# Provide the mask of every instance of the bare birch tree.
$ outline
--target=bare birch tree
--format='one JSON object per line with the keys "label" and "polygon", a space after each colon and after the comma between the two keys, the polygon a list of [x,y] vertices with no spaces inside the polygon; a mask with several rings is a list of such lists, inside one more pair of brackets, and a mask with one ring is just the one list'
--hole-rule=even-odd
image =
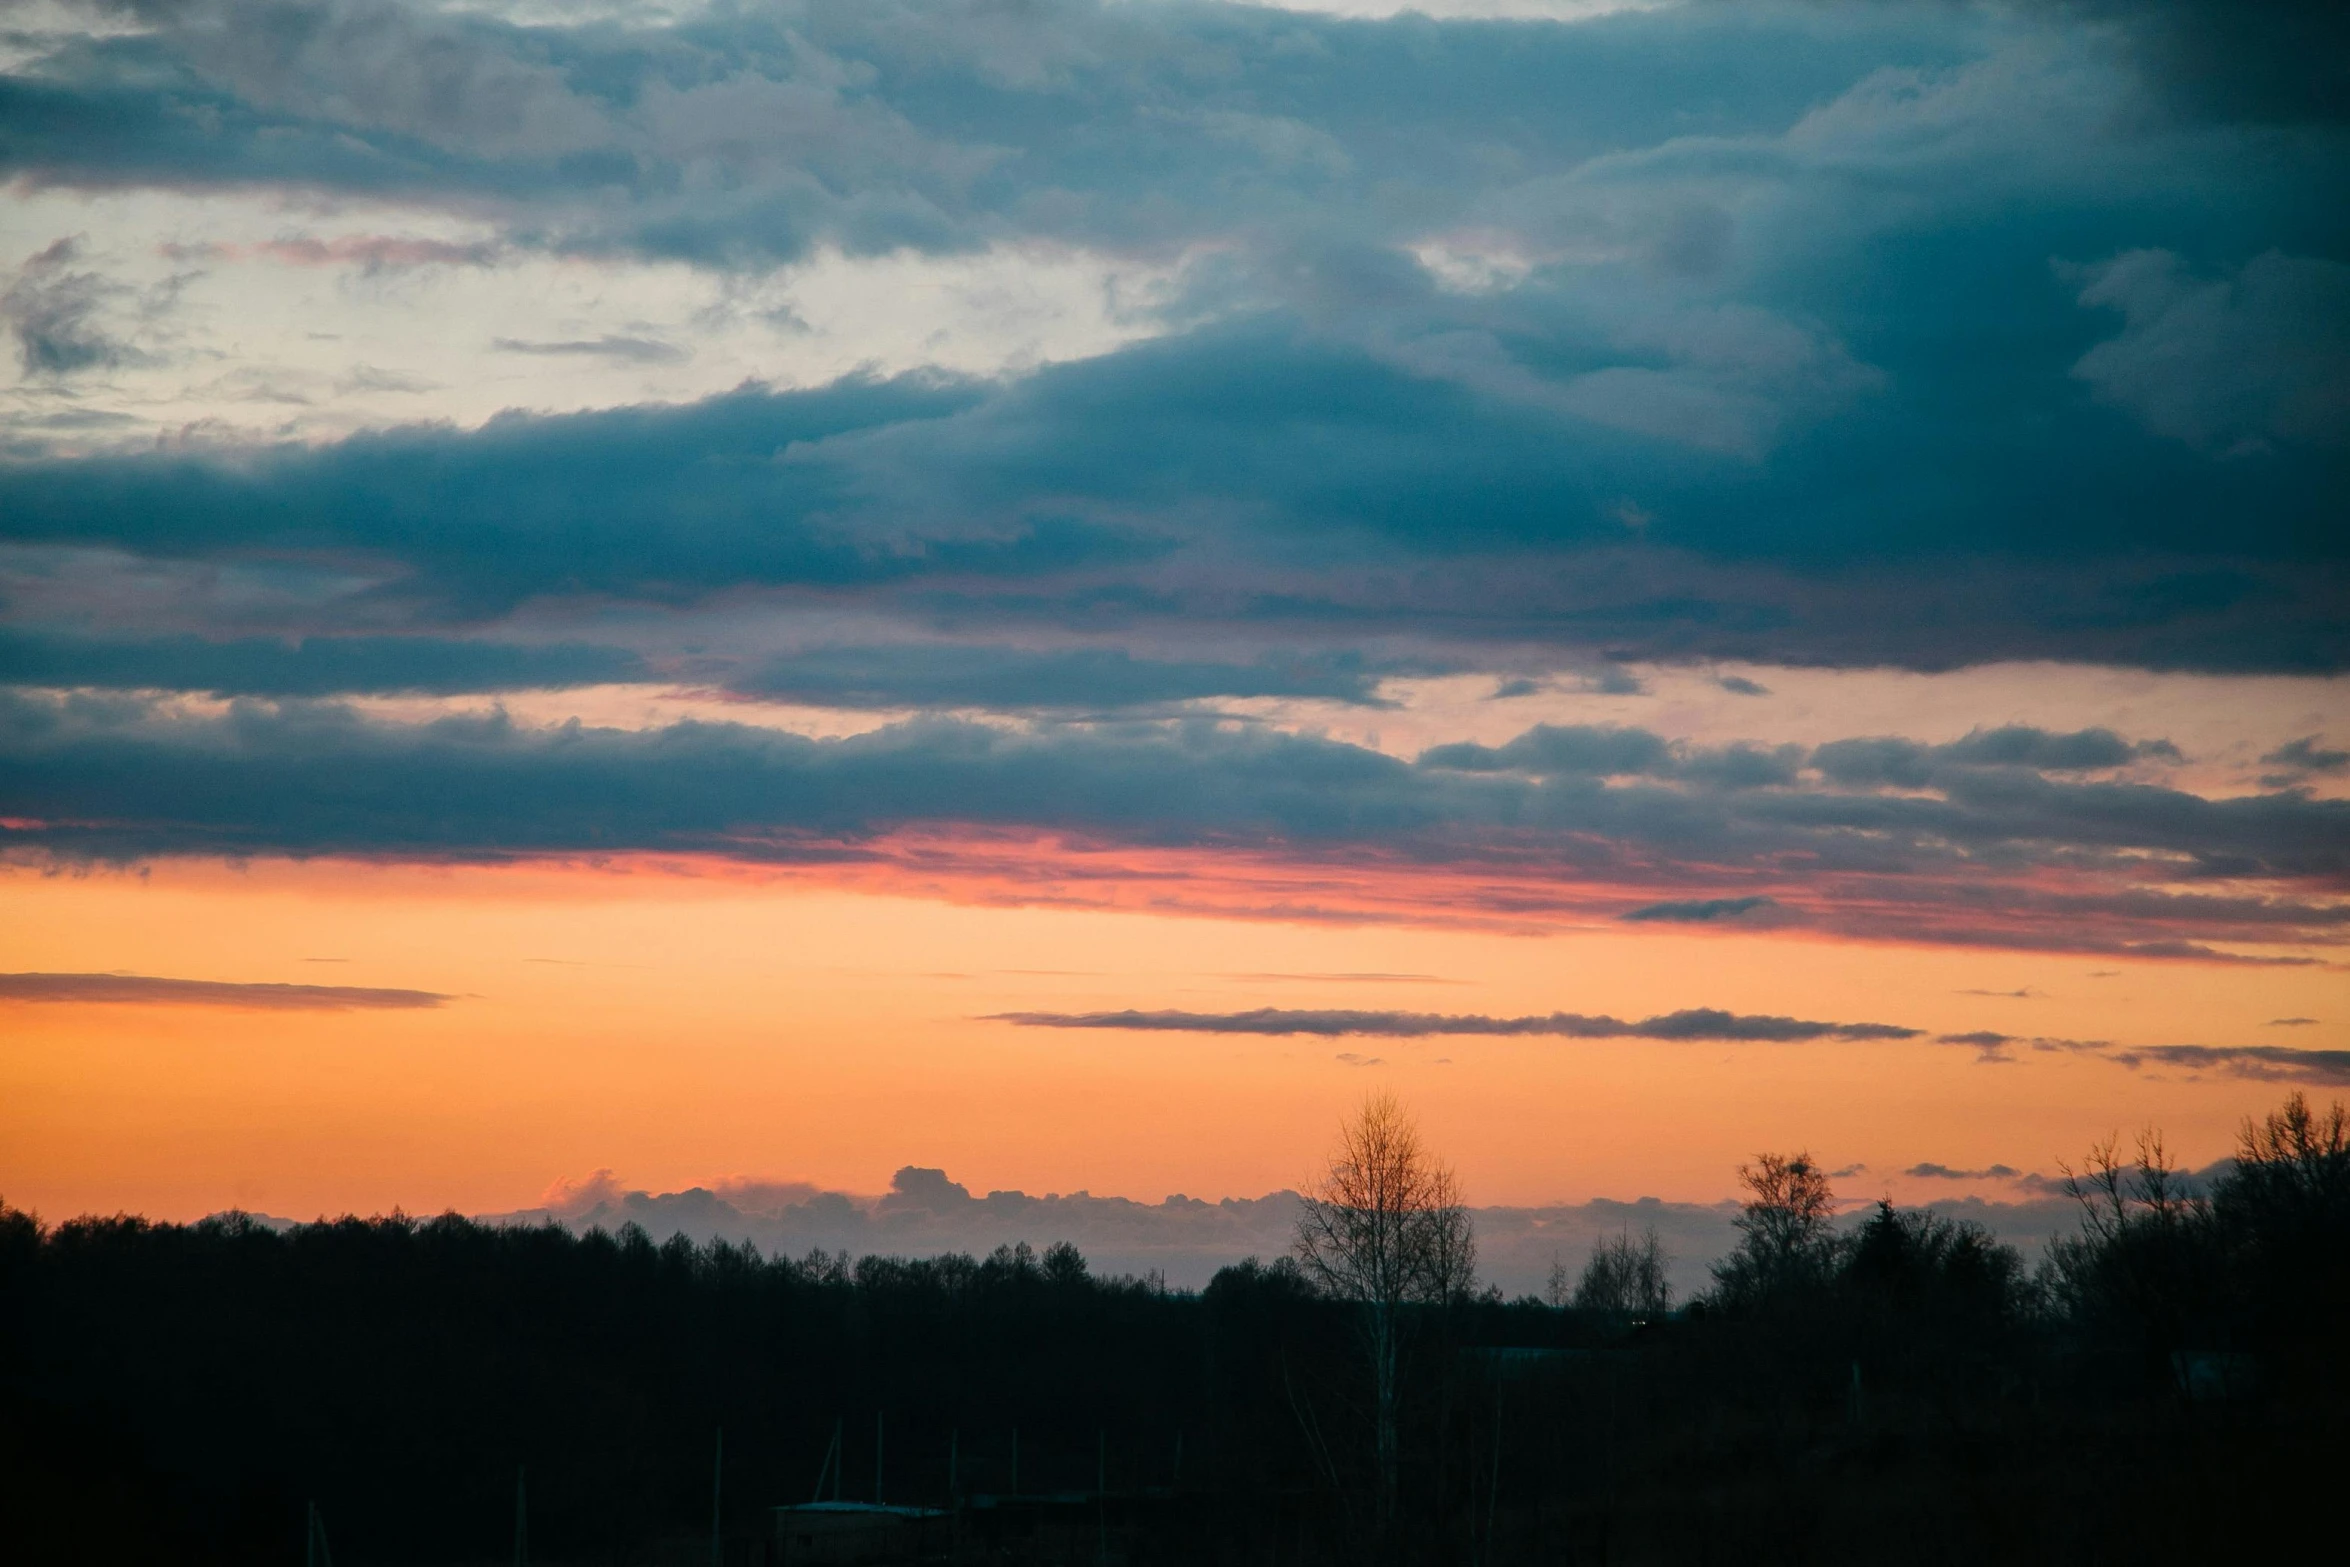
{"label": "bare birch tree", "polygon": [[1356,1304],[1372,1375],[1379,1516],[1382,1528],[1393,1522],[1400,1482],[1398,1411],[1404,1319],[1410,1307],[1453,1300],[1469,1293],[1474,1279],[1475,1246],[1472,1226],[1454,1174],[1427,1149],[1411,1117],[1392,1094],[1377,1093],[1343,1124],[1325,1174],[1306,1195],[1294,1250],[1307,1273],[1326,1294]]}

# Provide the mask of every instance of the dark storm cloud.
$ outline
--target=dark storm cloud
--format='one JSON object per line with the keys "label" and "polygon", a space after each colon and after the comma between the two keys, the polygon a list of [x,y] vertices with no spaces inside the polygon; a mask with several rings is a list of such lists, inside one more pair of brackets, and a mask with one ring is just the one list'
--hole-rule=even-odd
{"label": "dark storm cloud", "polygon": [[0,973],[0,1002],[201,1006],[252,1010],[293,1011],[436,1008],[455,998],[438,993],[404,989],[274,983],[234,983],[124,974],[36,973]]}
{"label": "dark storm cloud", "polygon": [[1893,1040],[1915,1038],[1921,1031],[1885,1024],[1820,1022],[1780,1016],[1735,1014],[1714,1009],[1688,1009],[1635,1021],[1570,1013],[1512,1017],[1377,1010],[1261,1008],[1231,1013],[1204,1013],[1184,1011],[1016,1012],[992,1015],[989,1019],[1030,1027],[1266,1035],[1364,1036],[1410,1038],[1464,1035],[1684,1041],[1806,1042],[1820,1040]]}
{"label": "dark storm cloud", "polygon": [[649,675],[640,656],[625,649],[576,644],[530,645],[425,637],[352,636],[216,641],[190,635],[136,640],[0,631],[0,684],[193,691],[235,696],[308,697],[355,694],[444,694],[567,687],[645,679]]}

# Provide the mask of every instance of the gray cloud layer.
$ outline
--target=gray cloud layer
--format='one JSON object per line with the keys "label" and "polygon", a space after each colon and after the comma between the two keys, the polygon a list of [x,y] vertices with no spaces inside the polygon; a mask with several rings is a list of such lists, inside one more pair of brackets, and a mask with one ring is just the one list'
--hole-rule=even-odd
{"label": "gray cloud layer", "polygon": [[[1285,1255],[1294,1241],[1298,1199],[1294,1191],[1208,1201],[1177,1194],[1155,1203],[1085,1192],[1036,1195],[1009,1189],[976,1194],[938,1169],[907,1165],[880,1198],[821,1189],[810,1184],[742,1181],[661,1194],[626,1187],[606,1170],[557,1190],[546,1207],[486,1217],[524,1223],[556,1221],[580,1229],[640,1224],[658,1240],[676,1234],[754,1242],[770,1252],[797,1256],[814,1247],[864,1254],[927,1255],[951,1250],[982,1254],[1001,1244],[1071,1241],[1100,1273],[1160,1271],[1175,1286],[1199,1288],[1225,1263]],[[1539,1292],[1555,1262],[1576,1269],[1600,1239],[1654,1226],[1668,1254],[1675,1290],[1683,1298],[1708,1283],[1707,1264],[1735,1245],[1734,1206],[1643,1199],[1474,1209],[1481,1277],[1514,1294]],[[2058,1191],[2053,1199],[2022,1203],[1940,1202],[1929,1207],[1974,1218],[2029,1249],[2076,1224],[2074,1205]]]}
{"label": "gray cloud layer", "polygon": [[[2098,951],[2200,961],[2314,962],[2285,954],[2232,954],[2209,941],[2336,942],[2350,915],[2337,893],[2350,866],[2350,804],[2292,793],[2213,800],[2155,785],[1944,756],[1931,762],[1932,793],[1858,786],[1806,767],[1802,754],[1686,750],[1639,731],[1535,731],[1497,752],[1551,771],[1463,769],[1449,747],[1412,762],[1332,740],[1212,722],[1067,724],[1028,729],[921,719],[834,741],[739,725],[691,722],[644,731],[524,727],[498,713],[401,724],[322,704],[243,702],[214,717],[130,698],[0,696],[0,846],[69,857],[273,853],[489,858],[657,851],[775,860],[859,858],[905,829],[1042,831],[1140,847],[1267,851],[1302,860],[1373,858],[1496,878],[1485,912],[1534,918],[1655,908],[1657,893],[1730,880],[1773,888],[1743,918],[1870,936]],[[2028,868],[2052,856],[2071,867],[2071,891],[2036,885]],[[2074,761],[2078,737],[2043,737],[2031,746]],[[2228,891],[2185,890],[2206,877],[2230,882]],[[2186,887],[2148,886],[2149,866]]]}
{"label": "gray cloud layer", "polygon": [[[1240,628],[1305,645],[1335,683],[1380,635],[1550,651],[1928,668],[2038,656],[2225,671],[2350,668],[2350,573],[2334,498],[2350,485],[2350,415],[2337,368],[2350,346],[2350,158],[2327,96],[2339,16],[2303,5],[1679,5],[1560,25],[1353,20],[1226,5],[1056,1],[1014,8],[841,0],[579,21],[367,0],[127,0],[0,75],[0,172],[34,186],[322,191],[459,213],[501,239],[431,253],[464,266],[551,250],[588,265],[648,256],[757,276],[804,256],[1063,245],[1192,264],[1173,298],[1141,311],[1160,335],[1110,354],[979,383],[932,376],[557,417],[370,433],[328,446],[17,462],[0,471],[0,541],[210,565],[301,557],[373,576],[357,603],[324,602],[297,631],[353,631],[360,611],[470,624],[531,600],[584,594],[692,604],[751,586],[951,619],[966,645],[1035,629],[1196,638]],[[1031,711],[1132,672],[1004,653],[983,673],[941,648],[877,679],[841,669],[840,701],[981,699]],[[91,312],[105,280],[53,245],[25,264],[6,306],[27,365],[56,378],[94,373],[116,349]],[[623,322],[508,349],[652,364],[680,350]]]}

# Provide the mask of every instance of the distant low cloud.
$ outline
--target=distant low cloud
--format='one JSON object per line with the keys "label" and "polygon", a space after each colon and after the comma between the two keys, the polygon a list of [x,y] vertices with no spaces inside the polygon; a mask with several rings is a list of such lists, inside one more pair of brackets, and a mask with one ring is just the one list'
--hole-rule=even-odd
{"label": "distant low cloud", "polygon": [[2012,1180],[2020,1177],[2021,1172],[2003,1163],[1996,1163],[1980,1169],[1963,1169],[1930,1162],[1920,1162],[1904,1169],[1901,1174],[1914,1178],[1962,1181],[1998,1180]]}
{"label": "distant low cloud", "polygon": [[2275,1027],[2290,1027],[2311,1026],[2317,1024],[2320,1020],[2312,1017],[2295,1016],[2272,1019],[2267,1026]]}
{"label": "distant low cloud", "polygon": [[[658,1242],[674,1234],[754,1242],[771,1254],[800,1255],[812,1247],[889,1255],[985,1254],[998,1245],[1026,1241],[1038,1249],[1058,1239],[1077,1244],[1097,1273],[1160,1271],[1177,1287],[1203,1287],[1217,1268],[1248,1256],[1279,1257],[1293,1242],[1299,1202],[1294,1192],[1206,1200],[1177,1193],[1157,1201],[1080,1193],[1038,1195],[1010,1189],[975,1193],[940,1168],[900,1168],[881,1197],[820,1188],[806,1181],[739,1177],[659,1194],[630,1186],[607,1169],[552,1184],[537,1208],[484,1218],[513,1223],[561,1222],[579,1231],[639,1224]],[[1685,1297],[1709,1283],[1705,1265],[1737,1244],[1735,1202],[1697,1203],[1646,1198],[1474,1209],[1481,1277],[1514,1293],[1540,1290],[1555,1262],[1577,1265],[1601,1239],[1654,1226],[1669,1255],[1676,1292]],[[2005,1204],[1975,1197],[1927,1206],[1987,1224],[2003,1238],[2030,1249],[2075,1226],[2077,1211],[2058,1183],[2025,1176],[2018,1184],[2031,1200]],[[1831,1173],[1845,1179],[1869,1169],[1856,1163]],[[1839,1219],[1843,1226],[1864,1221],[1858,1210]]]}
{"label": "distant low cloud", "polygon": [[0,974],[0,1001],[47,1003],[199,1006],[271,1011],[400,1010],[437,1008],[456,998],[423,990],[298,984],[221,982],[126,974],[29,972]]}
{"label": "distant low cloud", "polygon": [[1790,1042],[1821,1040],[1893,1040],[1919,1037],[1919,1030],[1884,1024],[1824,1022],[1770,1015],[1743,1015],[1715,1009],[1687,1009],[1631,1022],[1610,1016],[1567,1013],[1510,1017],[1375,1010],[1262,1008],[1230,1013],[1204,1013],[1176,1010],[1067,1013],[1030,1011],[995,1014],[986,1019],[1030,1027],[1268,1035],[1364,1036],[1414,1038],[1457,1035],[1566,1037],[1570,1038]]}

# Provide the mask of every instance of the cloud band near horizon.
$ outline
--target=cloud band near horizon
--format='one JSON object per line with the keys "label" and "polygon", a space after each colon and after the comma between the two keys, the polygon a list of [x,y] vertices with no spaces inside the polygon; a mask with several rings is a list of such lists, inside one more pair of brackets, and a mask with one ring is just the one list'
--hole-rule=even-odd
{"label": "cloud band near horizon", "polygon": [[1768,1042],[1903,1040],[1921,1037],[1922,1030],[1878,1023],[1821,1022],[1782,1016],[1736,1014],[1712,1008],[1685,1009],[1636,1021],[1564,1012],[1522,1016],[1447,1014],[1389,1010],[1260,1008],[1228,1013],[1207,1013],[1178,1010],[1071,1012],[1024,1011],[993,1014],[984,1019],[1040,1028],[1268,1035],[1360,1036],[1406,1038],[1473,1036]]}

